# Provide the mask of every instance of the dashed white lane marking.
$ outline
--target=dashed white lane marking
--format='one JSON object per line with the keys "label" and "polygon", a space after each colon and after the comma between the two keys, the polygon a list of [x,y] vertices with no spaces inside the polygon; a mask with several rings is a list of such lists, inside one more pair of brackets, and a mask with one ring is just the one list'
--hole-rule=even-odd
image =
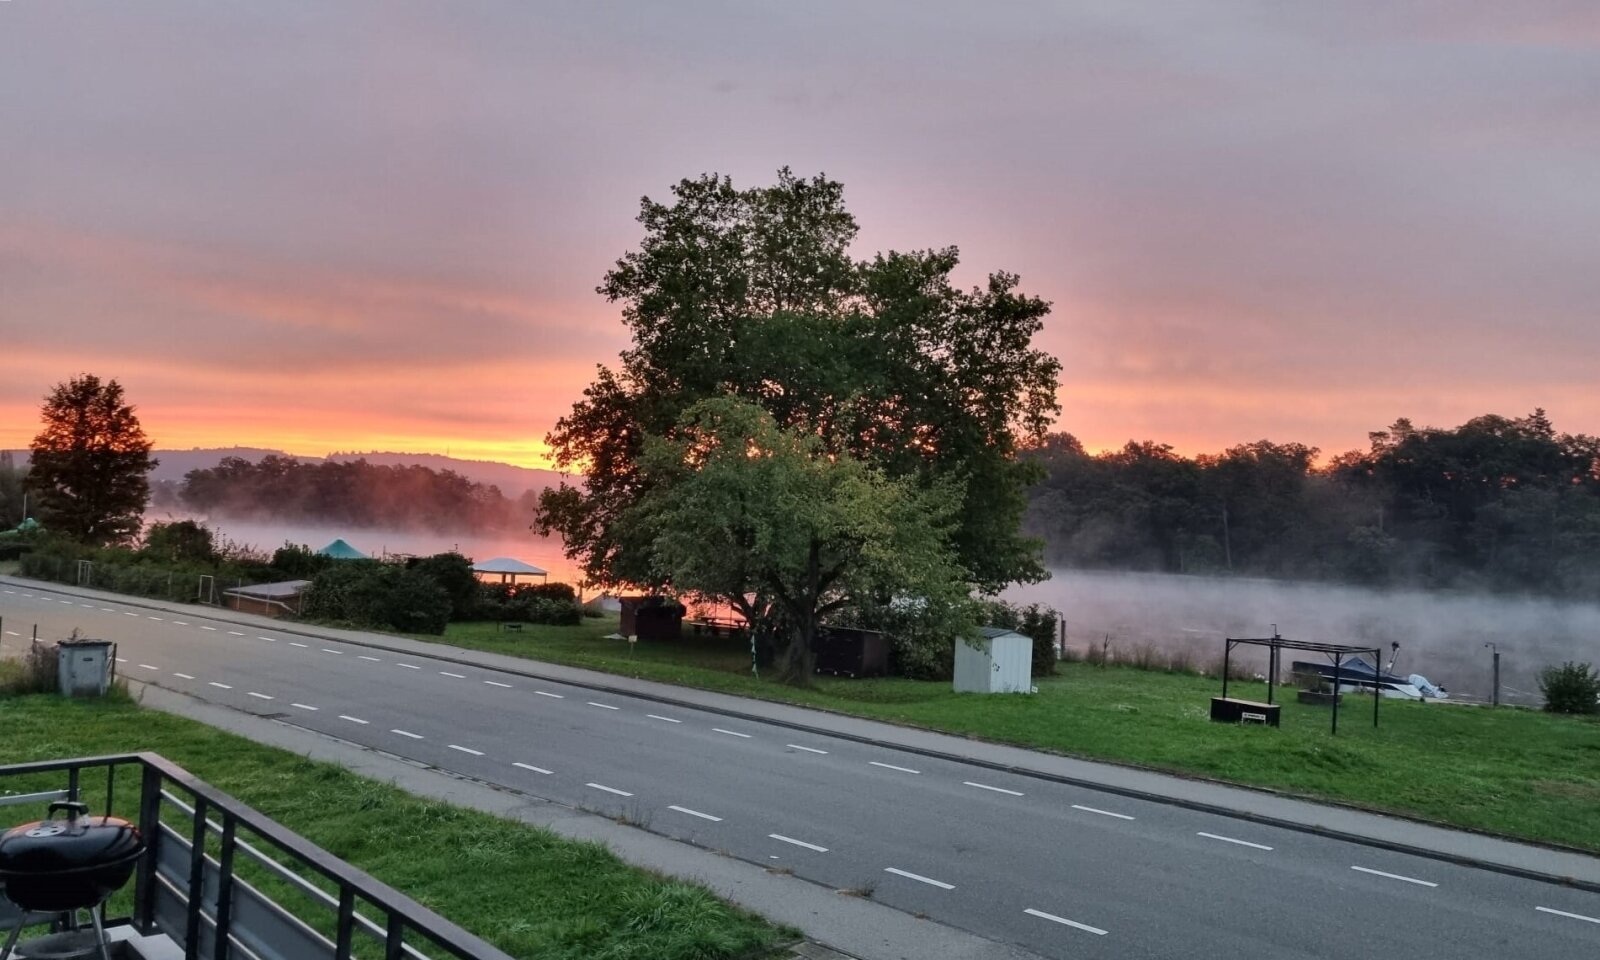
{"label": "dashed white lane marking", "polygon": [[342,651],[330,648],[321,648],[321,652],[325,652],[334,655],[344,655],[344,652]]}
{"label": "dashed white lane marking", "polygon": [[[121,663],[126,663],[128,662],[126,658],[117,657],[115,658],[116,662]],[[19,635],[12,631],[5,631],[9,634],[14,635]]]}
{"label": "dashed white lane marking", "polygon": [[[564,695],[540,690],[536,690],[533,692],[537,695],[549,698],[564,699]],[[486,681],[484,682],[488,683],[491,681]]]}
{"label": "dashed white lane marking", "polygon": [[586,704],[609,710],[619,710],[620,708],[615,706],[593,701],[587,701]]}
{"label": "dashed white lane marking", "polygon": [[291,641],[290,640],[290,645],[298,648],[305,649],[309,649],[307,644]]}
{"label": "dashed white lane marking", "polygon": [[1024,796],[1023,792],[988,785],[970,781],[963,781],[964,785],[999,793],[1015,796]]}
{"label": "dashed white lane marking", "polygon": [[474,756],[484,756],[483,752],[467,747],[449,743],[448,748]]}
{"label": "dashed white lane marking", "polygon": [[352,716],[346,715],[340,715],[339,718],[351,722],[362,725],[367,725],[369,721]]}
{"label": "dashed white lane marking", "polygon": [[425,739],[422,735],[417,734],[396,728],[392,728],[390,732],[412,739]]}
{"label": "dashed white lane marking", "polygon": [[239,636],[245,636],[244,632],[234,631],[227,631],[228,635]]}
{"label": "dashed white lane marking", "polygon": [[465,675],[463,675],[446,671],[439,671],[440,675],[461,679],[466,679]]}
{"label": "dashed white lane marking", "polygon": [[397,661],[396,666],[416,670],[422,669],[416,665]]}
{"label": "dashed white lane marking", "polygon": [[153,616],[148,616],[148,614],[145,618],[153,621],[157,621],[164,622],[164,618]]}
{"label": "dashed white lane marking", "polygon": [[617,795],[625,797],[633,797],[632,793],[597,783],[589,782],[586,786]]}
{"label": "dashed white lane marking", "polygon": [[912,774],[920,774],[920,771],[877,761],[869,761],[869,764],[879,767]]}
{"label": "dashed white lane marking", "polygon": [[713,822],[722,822],[722,818],[684,807],[675,805],[671,805],[668,809]]}
{"label": "dashed white lane marking", "polygon": [[309,705],[296,702],[292,702],[290,706],[300,709],[310,711],[318,711],[319,708]]}
{"label": "dashed white lane marking", "polygon": [[174,676],[185,679],[192,680],[197,679],[192,675],[187,675],[189,674],[174,671],[173,674]]}
{"label": "dashed white lane marking", "polygon": [[[12,636],[20,636],[20,634],[15,631],[7,630],[5,633]],[[121,661],[119,657],[119,662],[127,662],[122,660]]]}
{"label": "dashed white lane marking", "polygon": [[1073,804],[1071,808],[1083,811],[1125,820],[1135,820],[1134,816],[1114,812],[1096,808],[1081,805]]}
{"label": "dashed white lane marking", "polygon": [[1095,927],[1031,908],[1027,908],[1024,912],[1029,915],[1044,919],[1093,934],[1103,936],[1108,934],[1106,930]]}
{"label": "dashed white lane marking", "polygon": [[141,615],[133,612],[128,611],[124,611],[124,615],[137,618]]}
{"label": "dashed white lane marking", "polygon": [[211,626],[201,625],[199,629],[215,632],[217,628]]}
{"label": "dashed white lane marking", "polygon": [[1352,866],[1351,869],[1360,872],[1428,887],[1438,887],[1437,883],[1358,866]]}
{"label": "dashed white lane marking", "polygon": [[490,680],[483,680],[485,684],[502,688],[511,688],[511,684],[504,683]]}
{"label": "dashed white lane marking", "polygon": [[917,881],[947,890],[951,890],[955,887],[950,884],[927,877],[892,867],[884,868],[886,872]]}
{"label": "dashed white lane marking", "polygon": [[358,658],[364,660],[374,662],[383,662],[378,658],[366,655],[358,655]]}
{"label": "dashed white lane marking", "polygon": [[654,714],[647,714],[647,718],[655,719],[671,723],[682,723],[681,720]]}
{"label": "dashed white lane marking", "polygon": [[209,685],[222,689],[232,689],[231,685],[229,685],[213,681]]}
{"label": "dashed white lane marking", "polygon": [[184,621],[179,621],[175,620],[171,621],[176,625],[185,626],[189,625],[189,623]]}
{"label": "dashed white lane marking", "polygon": [[713,731],[719,733],[735,737],[747,739],[752,739],[751,735],[721,728],[713,728]]}
{"label": "dashed white lane marking", "polygon": [[828,852],[828,848],[774,833],[768,835],[770,838],[818,852],[824,853]]}
{"label": "dashed white lane marking", "polygon": [[826,755],[828,751],[816,748],[794,744],[786,744],[787,747],[798,750],[815,754]]}
{"label": "dashed white lane marking", "polygon": [[153,665],[142,663],[136,665],[146,669],[156,670],[160,668]]}
{"label": "dashed white lane marking", "polygon": [[1266,845],[1215,834],[1204,832],[1197,832],[1198,837],[1199,836],[1265,851],[1273,851],[1273,847]]}
{"label": "dashed white lane marking", "polygon": [[268,642],[277,642],[276,638],[261,636],[257,636],[256,639],[261,640]]}
{"label": "dashed white lane marking", "polygon": [[520,762],[513,762],[512,766],[546,775],[552,775],[552,771],[535,766]]}
{"label": "dashed white lane marking", "polygon": [[247,693],[249,696],[265,700],[275,700],[274,696],[267,695],[260,693],[251,691]]}
{"label": "dashed white lane marking", "polygon": [[1541,906],[1537,906],[1535,909],[1540,912],[1597,924],[1600,924],[1600,918],[1597,918],[1579,914]]}

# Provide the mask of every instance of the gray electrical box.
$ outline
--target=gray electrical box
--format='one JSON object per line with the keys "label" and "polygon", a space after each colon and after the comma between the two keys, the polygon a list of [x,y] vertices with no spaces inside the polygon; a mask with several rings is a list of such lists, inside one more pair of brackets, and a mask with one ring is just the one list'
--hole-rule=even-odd
{"label": "gray electrical box", "polygon": [[86,639],[60,641],[58,645],[58,674],[60,695],[71,697],[104,695],[110,687],[113,665],[113,645],[110,641]]}

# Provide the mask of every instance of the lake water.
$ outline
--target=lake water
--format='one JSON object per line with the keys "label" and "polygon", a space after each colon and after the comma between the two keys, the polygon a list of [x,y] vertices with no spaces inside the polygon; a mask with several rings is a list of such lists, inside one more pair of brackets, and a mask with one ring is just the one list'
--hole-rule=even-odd
{"label": "lake water", "polygon": [[[1080,649],[1109,640],[1112,647],[1133,648],[1145,643],[1165,651],[1190,649],[1196,664],[1208,664],[1221,656],[1224,637],[1268,637],[1275,626],[1282,636],[1293,639],[1381,646],[1388,661],[1390,643],[1400,643],[1395,673],[1420,673],[1458,695],[1487,700],[1492,684],[1491,641],[1500,651],[1503,702],[1538,703],[1537,674],[1544,666],[1566,660],[1600,660],[1600,605],[1536,599],[1253,580],[1058,570],[1044,583],[1013,588],[1006,599],[1047,604],[1063,611],[1070,646]],[[1265,651],[1240,646],[1234,652],[1264,671]],[[1320,655],[1299,653],[1288,659],[1316,660]]]}

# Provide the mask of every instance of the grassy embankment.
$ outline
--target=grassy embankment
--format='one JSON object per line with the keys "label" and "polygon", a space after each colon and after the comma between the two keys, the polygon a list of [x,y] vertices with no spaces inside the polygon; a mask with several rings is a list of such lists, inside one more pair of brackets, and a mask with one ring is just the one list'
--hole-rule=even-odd
{"label": "grassy embankment", "polygon": [[[500,632],[494,624],[452,624],[442,641],[459,646],[813,707],[1073,755],[1118,761],[1267,788],[1513,836],[1600,851],[1600,721],[1505,708],[1494,709],[1385,700],[1378,731],[1370,727],[1370,699],[1348,697],[1338,737],[1329,737],[1327,709],[1287,703],[1280,730],[1215,725],[1208,720],[1209,698],[1220,693],[1220,681],[1198,676],[1064,662],[1060,676],[1041,680],[1037,697],[954,695],[947,684],[894,679],[853,680],[818,677],[813,689],[796,689],[750,676],[748,650],[737,640],[687,637],[677,644],[641,644],[630,654],[627,642],[602,639],[617,628],[612,617],[571,627],[525,627],[521,633]],[[1264,700],[1264,683],[1235,682],[1229,695]]]}
{"label": "grassy embankment", "polygon": [[[768,957],[794,935],[719,900],[706,889],[631,868],[599,845],[563,839],[550,832],[416,796],[345,770],[252,742],[182,718],[140,708],[123,697],[95,703],[40,696],[0,697],[0,763],[153,750],[517,957],[628,960]],[[61,786],[59,781],[31,784],[5,780],[0,789],[16,792]],[[84,780],[92,792],[104,778],[91,775]]]}

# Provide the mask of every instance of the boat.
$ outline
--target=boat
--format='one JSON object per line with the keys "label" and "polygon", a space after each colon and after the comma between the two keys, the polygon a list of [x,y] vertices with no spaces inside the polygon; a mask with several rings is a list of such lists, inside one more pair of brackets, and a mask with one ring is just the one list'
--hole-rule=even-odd
{"label": "boat", "polygon": [[1446,689],[1429,681],[1425,676],[1418,674],[1402,676],[1379,669],[1362,657],[1357,656],[1341,661],[1337,670],[1332,662],[1293,661],[1290,669],[1294,675],[1317,676],[1331,686],[1336,685],[1338,692],[1369,693],[1376,689],[1379,694],[1387,698],[1418,700],[1447,699],[1449,695]]}

